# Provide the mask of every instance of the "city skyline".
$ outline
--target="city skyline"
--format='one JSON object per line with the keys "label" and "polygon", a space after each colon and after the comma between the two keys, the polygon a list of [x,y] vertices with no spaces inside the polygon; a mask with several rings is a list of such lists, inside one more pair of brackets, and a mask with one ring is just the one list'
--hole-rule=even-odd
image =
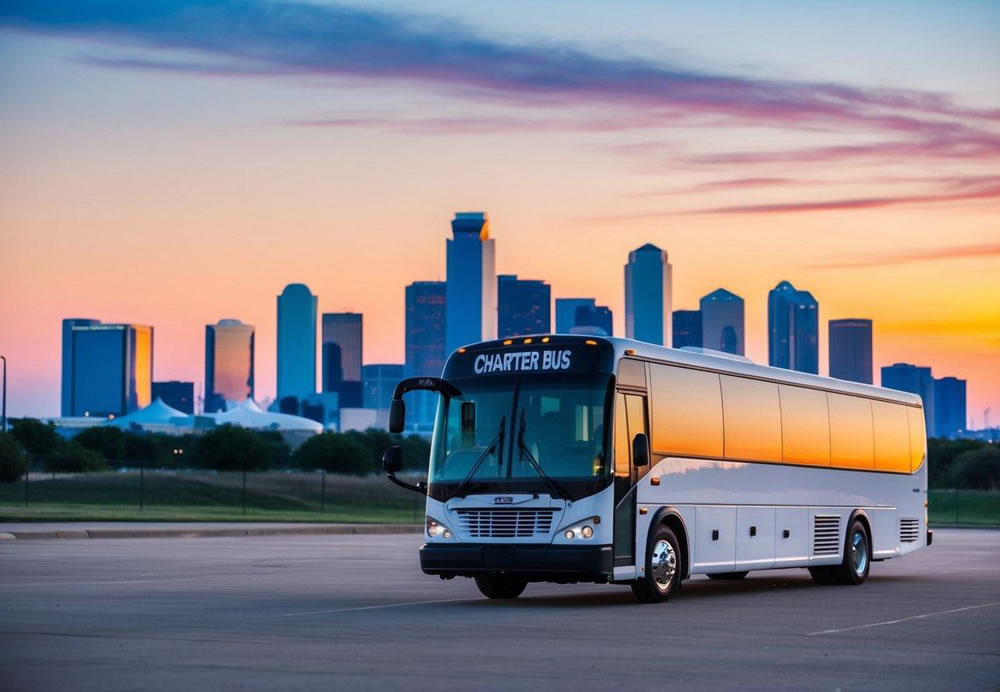
{"label": "city skyline", "polygon": [[[546,280],[555,296],[595,296],[614,313],[615,334],[625,334],[621,264],[629,251],[648,241],[670,252],[674,308],[694,308],[699,298],[722,285],[745,298],[746,356],[766,363],[766,292],[782,279],[813,292],[826,320],[863,317],[875,323],[873,369],[906,360],[968,381],[969,415],[981,426],[983,408],[1000,410],[999,243],[996,235],[998,138],[994,110],[1000,99],[995,31],[1000,7],[959,2],[943,7],[864,6],[864,24],[845,20],[863,6],[809,7],[775,3],[790,29],[774,36],[763,13],[733,4],[721,25],[700,8],[662,9],[626,2],[611,13],[588,7],[520,5],[507,16],[485,7],[407,4],[376,14],[385,33],[351,38],[382,61],[351,63],[336,43],[333,21],[373,16],[363,7],[322,8],[308,32],[283,14],[271,18],[299,55],[264,42],[250,70],[235,36],[210,55],[196,33],[178,39],[157,17],[93,16],[99,6],[65,18],[58,6],[15,6],[0,18],[0,50],[12,68],[0,79],[6,119],[0,134],[0,207],[6,242],[0,261],[0,349],[9,360],[9,414],[48,416],[59,411],[59,322],[73,314],[156,326],[155,380],[200,381],[203,326],[231,314],[257,326],[257,396],[275,396],[274,294],[289,282],[306,282],[328,309],[365,313],[365,362],[404,362],[402,287],[414,281],[446,278],[441,228],[457,209],[488,209],[497,246],[496,271]],[[936,60],[917,65],[905,36],[935,36]],[[454,72],[429,64],[426,55],[458,55]],[[420,31],[411,17],[442,21],[451,31]],[[837,36],[850,37],[856,60],[839,60]],[[820,328],[820,373],[827,372],[827,329]],[[255,45],[263,27],[250,23],[243,38]],[[398,105],[420,102],[419,115],[402,115]],[[518,65],[544,71],[520,79]]]}

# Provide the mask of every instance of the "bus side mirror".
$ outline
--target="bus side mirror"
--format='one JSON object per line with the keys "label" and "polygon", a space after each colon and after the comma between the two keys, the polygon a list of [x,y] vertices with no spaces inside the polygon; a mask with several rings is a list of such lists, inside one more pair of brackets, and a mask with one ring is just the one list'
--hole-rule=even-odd
{"label": "bus side mirror", "polygon": [[389,432],[395,434],[402,433],[405,425],[405,405],[402,399],[392,399],[390,403],[389,418],[388,424]]}
{"label": "bus side mirror", "polygon": [[633,437],[632,454],[633,462],[634,466],[639,467],[648,465],[650,461],[650,456],[648,438],[645,433],[638,433]]}
{"label": "bus side mirror", "polygon": [[390,475],[400,471],[402,467],[402,451],[400,446],[395,445],[386,449],[383,455],[382,460],[383,470]]}

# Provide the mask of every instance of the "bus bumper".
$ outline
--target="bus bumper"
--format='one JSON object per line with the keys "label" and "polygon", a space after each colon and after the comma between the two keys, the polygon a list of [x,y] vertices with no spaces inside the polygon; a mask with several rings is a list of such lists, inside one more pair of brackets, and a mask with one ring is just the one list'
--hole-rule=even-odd
{"label": "bus bumper", "polygon": [[613,573],[613,546],[555,546],[544,544],[494,544],[454,543],[450,544],[425,544],[420,549],[421,568],[425,574],[448,576],[473,576],[484,573],[499,572],[521,576],[531,581],[608,581]]}

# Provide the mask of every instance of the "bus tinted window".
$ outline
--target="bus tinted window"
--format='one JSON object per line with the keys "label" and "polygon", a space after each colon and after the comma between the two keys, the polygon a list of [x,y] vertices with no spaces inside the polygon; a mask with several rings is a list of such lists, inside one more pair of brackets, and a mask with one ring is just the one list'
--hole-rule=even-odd
{"label": "bus tinted window", "polygon": [[903,405],[873,400],[872,405],[875,439],[875,469],[880,471],[909,472],[910,464],[910,451],[909,428],[906,409]]}
{"label": "bus tinted window", "polygon": [[830,442],[829,419],[826,392],[788,385],[780,385],[779,390],[782,415],[783,459],[785,463],[830,466]]}
{"label": "bus tinted window", "polygon": [[646,388],[645,362],[637,360],[625,358],[620,361],[618,371],[618,384],[625,386]]}
{"label": "bus tinted window", "polygon": [[863,398],[832,393],[828,393],[831,445],[831,465],[835,467],[867,469],[874,469],[874,450],[871,402]]}
{"label": "bus tinted window", "polygon": [[723,402],[725,456],[729,458],[765,461],[780,461],[782,457],[781,416],[777,384],[752,379],[722,375],[721,379]]}
{"label": "bus tinted window", "polygon": [[909,422],[910,444],[910,471],[913,472],[920,468],[925,459],[926,445],[925,423],[922,409],[914,407],[906,407]]}
{"label": "bus tinted window", "polygon": [[685,368],[651,364],[651,390],[652,448],[655,453],[666,454],[718,457],[723,457],[723,422],[719,375],[712,373]]}

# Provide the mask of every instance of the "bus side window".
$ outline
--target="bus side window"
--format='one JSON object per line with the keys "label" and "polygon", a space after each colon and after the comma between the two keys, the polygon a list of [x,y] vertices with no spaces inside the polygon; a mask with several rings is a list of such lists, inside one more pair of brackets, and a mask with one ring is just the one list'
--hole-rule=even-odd
{"label": "bus side window", "polygon": [[614,448],[614,469],[616,478],[630,479],[630,455],[625,397],[620,393],[616,393],[615,401]]}

